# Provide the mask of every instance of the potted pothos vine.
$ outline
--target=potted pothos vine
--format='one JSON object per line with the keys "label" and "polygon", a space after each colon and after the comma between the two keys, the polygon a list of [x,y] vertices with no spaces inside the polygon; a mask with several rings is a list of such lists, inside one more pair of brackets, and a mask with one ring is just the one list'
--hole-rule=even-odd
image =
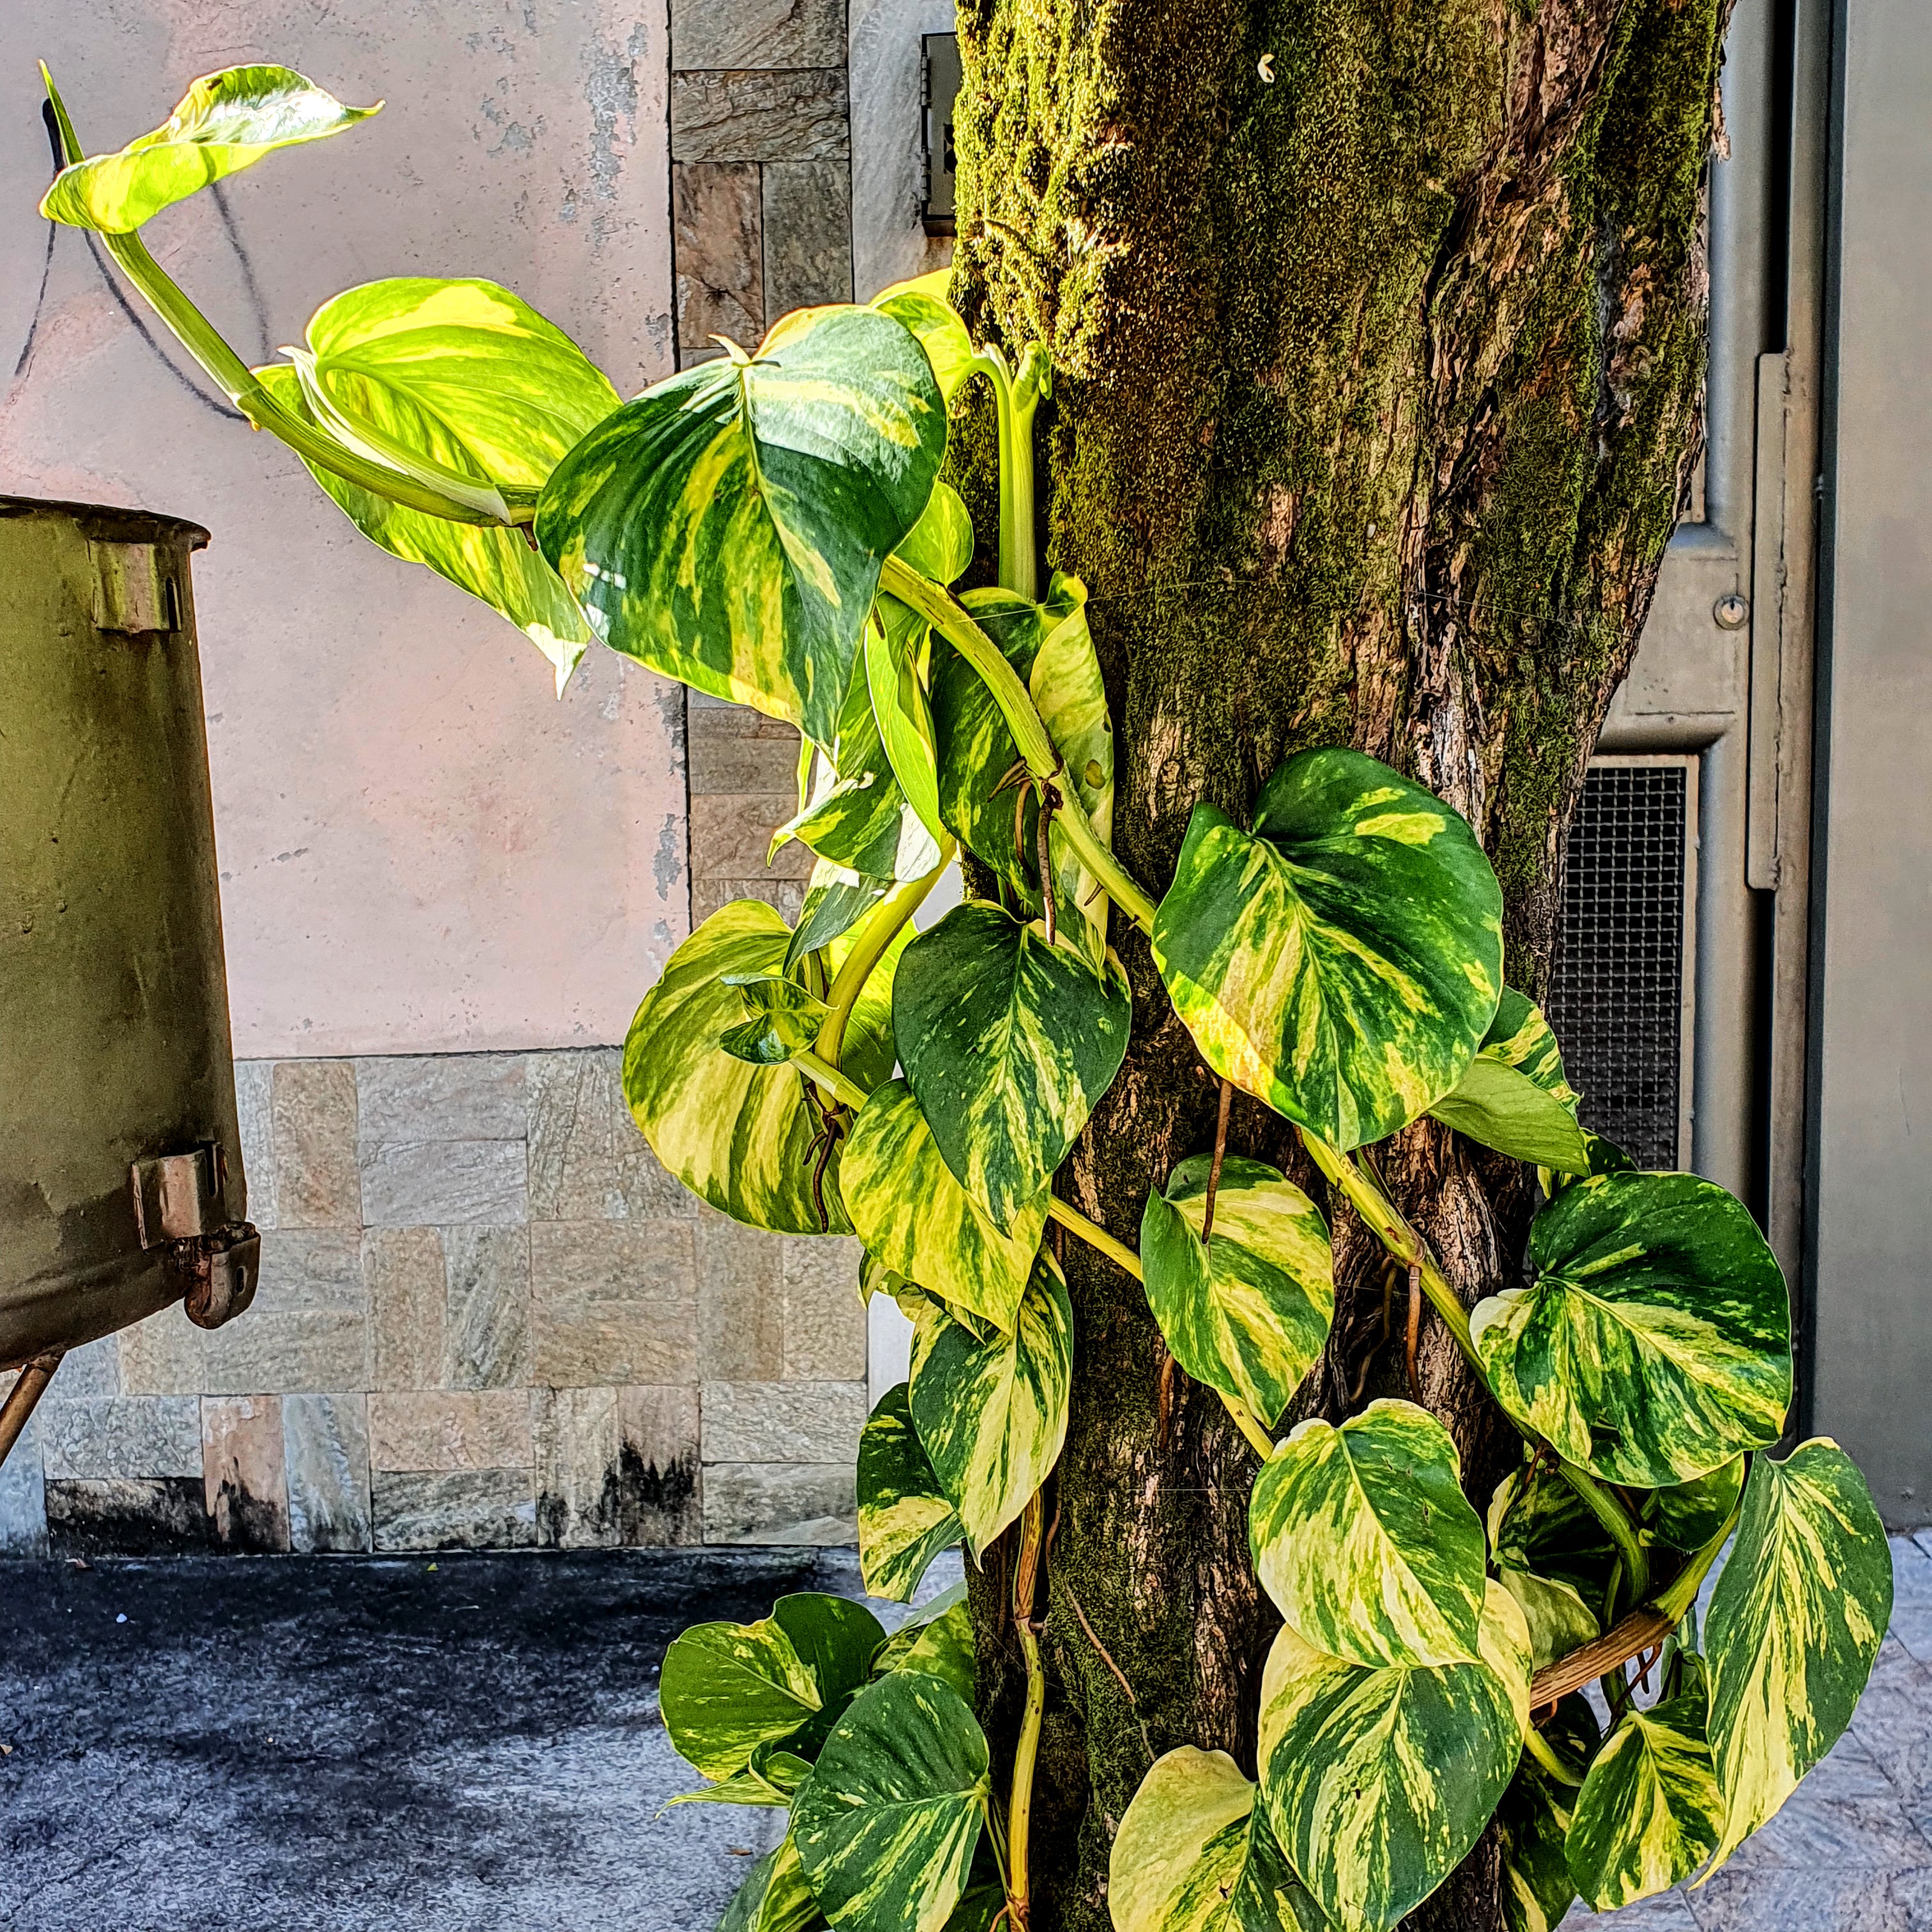
{"label": "potted pothos vine", "polygon": [[[284,363],[249,369],[154,262],[137,231],[165,206],[277,149],[364,118],[286,68],[256,65],[202,78],[154,134],[89,158],[48,82],[64,164],[42,205],[50,218],[96,231],[130,280],[244,416],[285,440],[365,534],[482,598],[537,641],[562,680],[592,640],[800,728],[800,809],[781,832],[817,859],[796,925],[760,902],[727,905],[678,947],[638,1009],[623,1060],[628,1103],[664,1166],[715,1208],[757,1228],[860,1240],[862,1293],[893,1295],[915,1328],[911,1371],[866,1424],[856,1472],[861,1564],[870,1591],[909,1602],[937,1555],[958,1544],[981,1565],[996,1543],[1028,1689],[1011,1760],[996,1766],[975,1708],[975,1635],[959,1591],[942,1594],[888,1636],[864,1606],[827,1594],[788,1596],[762,1621],[688,1630],[664,1660],[663,1718],[710,1801],[788,1809],[783,1843],[749,1874],[723,1923],[768,1932],[976,1932],[1030,1924],[1030,1809],[1046,1684],[1036,1622],[1050,1550],[1049,1497],[1082,1352],[1054,1242],[1087,1241],[1140,1282],[1179,1370],[1216,1393],[1253,1448],[1252,1559],[1282,1618],[1262,1678],[1256,1772],[1180,1740],[1154,1762],[1114,1835],[1108,1904],[1118,1932],[1385,1932],[1436,1888],[1497,1820],[1514,1924],[1552,1926],[1576,1894],[1610,1908],[1718,1870],[1844,1730],[1889,1617],[1889,1553],[1859,1472],[1828,1439],[1776,1456],[1792,1396],[1790,1304],[1774,1256],[1740,1203],[1690,1174],[1646,1173],[1585,1129],[1544,1015],[1502,981],[1502,896],[1488,859],[1459,814],[1400,773],[1342,746],[1301,751],[1266,780],[1245,823],[1202,803],[1163,893],[1129,877],[1110,850],[1114,740],[1079,581],[1036,570],[1031,424],[1050,368],[973,341],[937,276],[781,320],[754,351],[736,346],[625,401],[559,329],[504,289],[473,280],[380,280],[324,303]],[[1225,1142],[1235,1088],[1292,1122],[1333,1202],[1346,1200],[1447,1327],[1523,1441],[1520,1466],[1487,1498],[1469,1498],[1449,1432],[1410,1400],[1275,1432],[1329,1331],[1335,1291],[1324,1204]],[[1057,1196],[1054,1178],[1121,1063],[1134,1018],[1112,921],[1143,928],[1172,1006],[1223,1088],[1220,1134],[1149,1196],[1134,1247]],[[1539,1171],[1543,1192],[1518,1286],[1466,1309],[1378,1178],[1374,1146],[1424,1114]],[[998,584],[956,593],[981,535],[942,475],[953,398],[986,382],[998,423]],[[963,851],[986,890],[916,934],[913,915]],[[1699,1591],[1729,1547],[1700,1628]]]}

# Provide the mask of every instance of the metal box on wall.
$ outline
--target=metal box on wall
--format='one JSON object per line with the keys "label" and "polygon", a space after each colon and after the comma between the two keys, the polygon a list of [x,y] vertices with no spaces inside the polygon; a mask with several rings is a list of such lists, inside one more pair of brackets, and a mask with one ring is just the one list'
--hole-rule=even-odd
{"label": "metal box on wall", "polygon": [[213,822],[188,559],[208,538],[194,524],[140,512],[0,496],[0,656],[6,694],[0,714],[0,1370],[82,1344],[185,1298],[192,1319],[212,1327],[244,1307],[254,1293],[260,1242],[247,1222],[223,958]]}

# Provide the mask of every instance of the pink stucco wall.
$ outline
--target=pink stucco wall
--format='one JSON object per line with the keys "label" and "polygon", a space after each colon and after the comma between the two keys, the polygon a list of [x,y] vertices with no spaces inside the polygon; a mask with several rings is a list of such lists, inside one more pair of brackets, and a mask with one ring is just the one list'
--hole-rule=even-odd
{"label": "pink stucco wall", "polygon": [[266,360],[330,294],[384,274],[467,273],[506,283],[573,334],[628,394],[670,367],[666,31],[662,0],[7,0],[0,20],[0,491],[139,505],[199,520],[214,536],[195,570],[236,1053],[242,1058],[590,1044],[620,1040],[630,1012],[688,919],[680,693],[596,646],[560,703],[544,659],[502,620],[427,572],[388,558],[360,538],[281,446],[216,413],[170,340],[144,344],[78,232],[50,230],[34,207],[50,172],[34,59],[48,60],[88,147],[110,148],[158,123],[195,74],[248,60],[279,59],[357,105],[387,98],[383,115],[338,139],[282,154],[155,220],[148,242],[248,358]]}

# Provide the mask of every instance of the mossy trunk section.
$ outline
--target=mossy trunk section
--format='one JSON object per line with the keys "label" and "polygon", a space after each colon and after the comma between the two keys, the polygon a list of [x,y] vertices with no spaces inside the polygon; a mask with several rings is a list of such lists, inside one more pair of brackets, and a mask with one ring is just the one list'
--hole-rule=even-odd
{"label": "mossy trunk section", "polygon": [[[1114,844],[1145,886],[1163,890],[1197,800],[1243,815],[1280,759],[1311,744],[1354,744],[1438,790],[1478,827],[1504,882],[1510,980],[1537,996],[1546,986],[1567,827],[1607,702],[1628,664],[1700,446],[1706,296],[1700,231],[1726,0],[962,0],[957,298],[987,334],[1051,344],[1057,386],[1041,420],[1041,537],[1051,564],[1082,577],[1120,741]],[[1070,1242],[1079,1353],[1046,1592],[1050,1700],[1036,1803],[1036,1932],[1100,1932],[1112,1832],[1152,1756],[1184,1742],[1228,1749],[1252,1770],[1258,1673],[1276,1618],[1252,1576],[1245,1526],[1253,1460],[1214,1398],[1174,1375],[1136,1284]],[[1115,940],[1136,988],[1136,1046],[1060,1183],[1081,1208],[1132,1242],[1148,1189],[1212,1138],[1217,1092],[1162,992],[1144,940],[1116,914]],[[1532,1204],[1526,1176],[1424,1123],[1382,1150],[1385,1177],[1470,1303],[1510,1282]],[[1336,1418],[1379,1393],[1403,1393],[1402,1283],[1387,1328],[1381,1250],[1339,1209],[1337,1324],[1298,1406]],[[1454,1431],[1480,1507],[1515,1446],[1436,1321],[1425,1315],[1418,1394]],[[1502,1924],[1496,1855],[1489,1838],[1414,1922],[1475,1932]],[[1010,1740],[1015,1648],[988,1586],[980,1595],[990,1721]],[[1240,1100],[1229,1144],[1284,1164],[1319,1193],[1278,1118]]]}

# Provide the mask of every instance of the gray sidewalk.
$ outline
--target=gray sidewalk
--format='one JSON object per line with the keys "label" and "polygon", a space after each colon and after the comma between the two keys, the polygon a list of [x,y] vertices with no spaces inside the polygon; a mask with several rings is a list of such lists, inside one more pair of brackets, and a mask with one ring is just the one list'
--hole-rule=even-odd
{"label": "gray sidewalk", "polygon": [[[0,1928],[18,1932],[707,1932],[750,1860],[775,1839],[776,1813],[662,1805],[696,1782],[670,1750],[656,1712],[656,1673],[665,1643],[690,1622],[763,1614],[774,1595],[803,1587],[856,1591],[855,1565],[844,1552],[599,1552],[426,1558],[225,1558],[67,1565],[0,1562]],[[1565,1932],[1932,1932],[1932,1538],[1894,1540],[1897,1606],[1872,1687],[1850,1733],[1768,1828],[1702,1891],[1654,1900],[1612,1916],[1573,1912]]]}

